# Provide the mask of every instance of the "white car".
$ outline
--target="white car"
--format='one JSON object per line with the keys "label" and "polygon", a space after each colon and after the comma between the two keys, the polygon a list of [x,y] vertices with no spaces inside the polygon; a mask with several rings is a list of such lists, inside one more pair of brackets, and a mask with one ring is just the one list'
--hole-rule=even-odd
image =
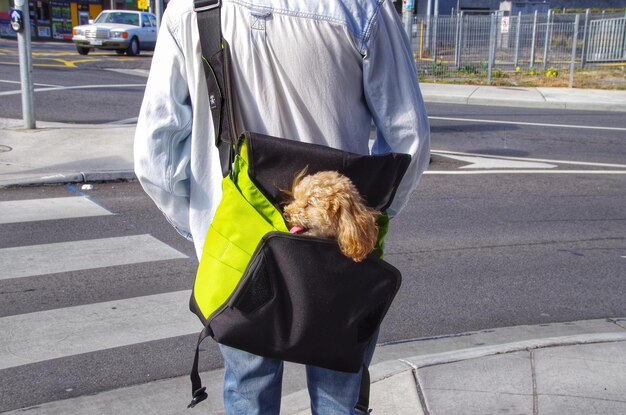
{"label": "white car", "polygon": [[155,45],[157,36],[156,19],[155,15],[147,12],[124,10],[103,10],[92,23],[74,27],[72,40],[79,54],[86,55],[93,49],[115,50],[120,55],[125,53],[131,56],[138,55],[141,50],[153,50]]}

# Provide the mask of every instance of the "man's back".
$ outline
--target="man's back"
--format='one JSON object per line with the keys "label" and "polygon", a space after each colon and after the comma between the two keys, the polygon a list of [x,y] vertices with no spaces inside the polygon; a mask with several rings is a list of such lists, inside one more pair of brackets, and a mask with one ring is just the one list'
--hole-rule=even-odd
{"label": "man's back", "polygon": [[[296,1],[280,0],[222,0],[222,31],[232,56],[232,75],[239,133],[244,129],[285,138],[322,144],[358,153],[398,152],[412,155],[411,163],[387,212],[392,217],[406,203],[429,159],[429,135],[427,118],[409,45],[391,0]],[[164,14],[135,136],[135,172],[145,190],[181,234],[193,240],[200,259],[206,235],[221,198],[222,171],[215,141],[193,0],[171,0]],[[258,356],[220,345],[225,364],[224,405],[228,414],[279,414],[283,362]],[[362,375],[306,366],[312,413],[354,413],[362,380]],[[363,363],[368,366],[376,343],[372,339]],[[369,139],[372,121],[376,127],[376,138],[370,148]]]}
{"label": "man's back", "polygon": [[234,83],[238,106],[241,110],[240,118],[245,128],[253,131],[327,145],[359,153],[369,153],[367,139],[370,133],[371,115],[364,97],[363,74],[363,57],[367,52],[373,24],[379,11],[378,3],[371,1],[292,2],[263,0],[253,2],[254,6],[242,6],[237,2],[225,2],[223,9],[223,34],[231,49]]}
{"label": "man's back", "polygon": [[[410,154],[413,159],[389,211],[391,217],[400,210],[417,184],[420,174],[428,165],[429,127],[410,49],[396,10],[390,0],[295,1],[281,0],[222,0],[221,20],[223,37],[230,47],[237,133],[247,130],[285,138],[321,144],[360,154],[394,152]],[[181,234],[194,238],[197,254],[201,255],[205,235],[221,196],[221,170],[216,149],[200,52],[200,39],[192,0],[171,0],[164,14],[136,134],[136,173],[147,191]],[[377,132],[374,142],[369,141],[373,121]]]}

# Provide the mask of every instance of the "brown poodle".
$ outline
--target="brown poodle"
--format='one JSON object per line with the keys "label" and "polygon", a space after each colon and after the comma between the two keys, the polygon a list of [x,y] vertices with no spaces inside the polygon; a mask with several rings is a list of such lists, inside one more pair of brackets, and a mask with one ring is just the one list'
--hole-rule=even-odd
{"label": "brown poodle", "polygon": [[291,192],[286,192],[291,195],[292,200],[284,209],[285,218],[293,234],[302,232],[307,235],[328,238],[336,238],[343,254],[356,262],[362,261],[368,254],[374,250],[378,236],[378,227],[376,222],[379,212],[365,206],[357,189],[349,178],[335,171],[323,171],[310,175],[306,175],[306,168],[295,177]]}

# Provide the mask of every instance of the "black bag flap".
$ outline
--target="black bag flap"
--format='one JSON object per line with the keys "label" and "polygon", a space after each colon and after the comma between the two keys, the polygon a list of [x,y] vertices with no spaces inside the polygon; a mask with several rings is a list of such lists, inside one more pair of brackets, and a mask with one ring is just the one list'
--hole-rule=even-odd
{"label": "black bag flap", "polygon": [[271,232],[262,240],[239,285],[225,309],[209,322],[215,341],[263,356],[344,371],[355,372],[361,368],[365,351],[375,331],[379,326],[400,286],[402,276],[396,268],[372,255],[359,264],[343,256],[335,240]]}
{"label": "black bag flap", "polygon": [[321,145],[313,144],[247,132],[243,135],[248,145],[249,166],[248,171],[252,180],[268,199],[278,205],[285,201],[286,196],[281,190],[290,190],[295,176],[306,167],[309,174],[325,170],[333,170],[345,175],[351,179],[363,198],[366,205],[376,210],[383,211],[389,207],[399,184],[410,163],[410,155],[395,153],[380,155],[361,155],[347,152]]}

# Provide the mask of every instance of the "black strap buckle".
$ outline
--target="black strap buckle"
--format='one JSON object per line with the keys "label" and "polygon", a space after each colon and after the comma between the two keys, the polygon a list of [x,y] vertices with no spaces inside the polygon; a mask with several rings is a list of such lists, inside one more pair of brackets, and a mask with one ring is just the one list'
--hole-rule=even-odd
{"label": "black strap buckle", "polygon": [[206,387],[202,387],[194,392],[192,400],[187,407],[188,408],[192,408],[196,406],[199,403],[206,399],[208,396],[206,392]]}

